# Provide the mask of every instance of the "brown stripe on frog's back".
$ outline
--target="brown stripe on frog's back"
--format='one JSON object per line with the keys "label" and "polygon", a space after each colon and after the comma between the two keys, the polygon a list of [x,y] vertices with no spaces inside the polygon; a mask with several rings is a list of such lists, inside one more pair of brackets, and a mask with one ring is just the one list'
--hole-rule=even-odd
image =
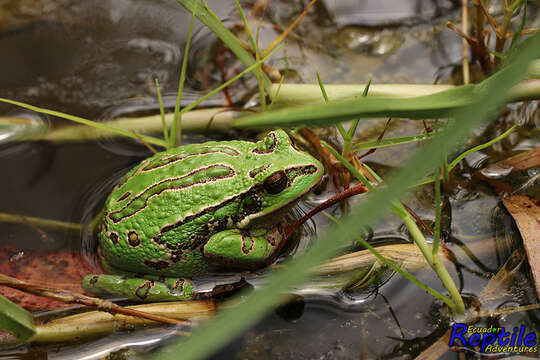
{"label": "brown stripe on frog's back", "polygon": [[131,195],[131,191],[128,191],[126,192],[118,198],[118,199],[114,202],[119,203],[125,200]]}
{"label": "brown stripe on frog's back", "polygon": [[287,176],[288,180],[287,187],[289,187],[294,181],[298,176],[310,174],[317,172],[317,167],[313,165],[303,165],[299,166],[296,166],[285,169],[285,172]]}
{"label": "brown stripe on frog's back", "polygon": [[[241,203],[246,197],[252,197],[264,190],[263,189],[261,184],[253,184],[250,188],[243,192],[224,199],[217,203],[202,209],[198,212],[189,215],[179,219],[176,222],[163,226],[160,231],[152,239],[158,246],[165,245],[171,250],[177,249],[177,245],[167,244],[162,240],[163,235],[197,218],[206,215],[204,214],[215,212],[221,208],[226,206],[233,202],[237,201]],[[246,217],[250,215],[249,213],[241,213],[232,217],[228,216],[218,220],[220,223],[219,227],[213,229],[213,232],[222,230],[227,228],[231,228],[233,224],[235,224],[241,221]],[[204,242],[208,240],[208,233],[203,232],[202,236],[196,236],[190,239],[190,244],[184,245],[184,249],[194,249],[204,244]],[[178,258],[182,255],[182,251],[179,252]],[[256,209],[257,213],[261,209]]]}
{"label": "brown stripe on frog's back", "polygon": [[250,178],[254,178],[259,174],[271,167],[271,164],[267,164],[265,165],[259,166],[252,169],[248,172],[248,174]]}
{"label": "brown stripe on frog's back", "polygon": [[148,164],[146,166],[142,167],[141,172],[146,172],[154,170],[165,167],[173,163],[179,162],[184,160],[188,158],[195,157],[203,156],[209,154],[213,154],[220,153],[228,156],[235,157],[240,155],[240,152],[236,149],[232,147],[223,145],[217,145],[215,146],[203,146],[196,148],[194,152],[190,153],[186,153],[174,155],[165,156],[158,159],[158,160]]}
{"label": "brown stripe on frog's back", "polygon": [[133,197],[120,209],[109,212],[106,216],[114,223],[118,223],[132,216],[146,208],[151,198],[157,196],[166,191],[175,191],[184,190],[191,187],[234,177],[236,176],[235,170],[230,166],[223,164],[216,164],[196,169],[187,174],[177,177],[163,179],[147,187],[141,192]]}
{"label": "brown stripe on frog's back", "polygon": [[135,176],[137,174],[141,172],[141,168],[151,162],[152,158],[153,157],[151,157],[144,160],[140,163],[123,177],[123,179],[117,183],[113,190],[114,191],[118,190],[128,182],[128,180]]}

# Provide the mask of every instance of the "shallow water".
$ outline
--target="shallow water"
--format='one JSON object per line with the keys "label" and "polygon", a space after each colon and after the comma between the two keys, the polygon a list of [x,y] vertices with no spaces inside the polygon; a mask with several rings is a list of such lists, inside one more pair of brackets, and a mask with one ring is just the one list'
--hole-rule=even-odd
{"label": "shallow water", "polygon": [[[0,96],[94,119],[106,119],[112,114],[126,114],[134,103],[147,113],[157,110],[153,80],[158,77],[163,92],[171,94],[175,91],[190,16],[174,1],[99,0],[85,3],[64,1],[62,10],[21,16],[12,27],[0,31],[0,69]],[[379,83],[420,83],[449,82],[460,61],[461,43],[456,35],[444,27],[445,22],[459,17],[458,1],[417,1],[404,4],[378,0],[359,3],[355,1],[322,2],[302,22],[285,49],[268,63],[282,71],[287,67],[293,82],[315,83],[317,70],[325,83],[362,83],[370,78]],[[382,285],[359,291],[343,291],[339,288],[309,291],[312,285],[295,290],[304,297],[278,309],[213,357],[219,359],[237,358],[290,359],[407,358],[420,352],[445,331],[448,321],[439,303],[399,276],[388,272],[381,275]],[[0,146],[0,162],[3,170],[0,179],[0,211],[73,222],[88,222],[99,210],[101,203],[119,177],[151,153],[131,141],[104,140],[82,144],[31,142]],[[521,241],[512,219],[487,186],[469,181],[472,173],[486,164],[540,145],[537,104],[512,104],[495,125],[479,130],[474,144],[499,134],[506,124],[518,121],[526,125],[506,140],[467,158],[457,171],[455,188],[449,190],[443,232],[459,265],[449,269],[466,298],[474,298]],[[116,334],[80,347],[34,348],[1,353],[7,358],[75,358],[83,354],[116,351],[118,355],[135,359],[170,339],[168,330],[144,331],[127,334]],[[1,243],[31,249],[94,251],[93,239],[64,232],[44,231],[18,225],[0,223]],[[197,23],[193,50],[189,58],[188,91],[194,97],[224,81],[213,61],[219,51],[214,37]],[[376,152],[363,159],[381,175],[401,165],[418,146],[407,145]],[[535,302],[534,289],[525,269],[518,275],[515,288],[489,307],[513,306]],[[409,236],[397,218],[390,214],[370,229],[375,243],[406,241]],[[429,224],[434,218],[432,187],[424,187],[412,193],[403,201]],[[267,22],[286,28],[300,12],[302,2],[273,2],[267,12]],[[520,324],[539,329],[538,310],[507,315],[478,324],[511,327]],[[390,126],[385,137],[416,134],[424,130],[421,123],[396,119]],[[210,7],[230,25],[239,20],[233,3],[209,1]],[[231,90],[233,101],[241,103],[256,92],[253,79],[249,77]],[[385,119],[361,122],[358,135],[374,140],[384,127]],[[261,44],[266,44],[278,34],[274,27],[262,26]],[[309,196],[302,205],[306,210],[332,193]],[[428,271],[417,275],[426,283],[438,288],[438,283]],[[0,115],[13,114],[21,110],[0,103]],[[320,214],[315,219],[317,231],[323,231],[328,221]],[[489,177],[505,177],[507,169],[489,169]],[[198,135],[185,135],[185,142],[200,142],[209,138]],[[518,176],[518,184],[526,182],[538,168]],[[229,74],[242,68],[229,59],[227,63]],[[227,104],[224,96],[217,95],[209,105]],[[65,121],[43,117],[43,121],[57,127]],[[325,138],[339,142],[335,133],[329,133]],[[343,252],[360,249],[353,242]],[[444,358],[457,358],[457,354],[449,353]],[[211,137],[226,140],[228,134]],[[337,207],[329,212],[340,215]],[[51,8],[60,2],[50,1]],[[254,277],[252,285],[260,284]]]}

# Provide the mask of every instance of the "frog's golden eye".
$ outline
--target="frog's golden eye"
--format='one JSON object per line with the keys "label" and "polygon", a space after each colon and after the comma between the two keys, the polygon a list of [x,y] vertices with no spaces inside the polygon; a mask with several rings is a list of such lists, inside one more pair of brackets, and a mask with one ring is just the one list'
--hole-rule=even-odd
{"label": "frog's golden eye", "polygon": [[288,180],[286,173],[282,170],[275,172],[268,177],[264,181],[263,186],[268,193],[273,194],[278,194],[286,188]]}

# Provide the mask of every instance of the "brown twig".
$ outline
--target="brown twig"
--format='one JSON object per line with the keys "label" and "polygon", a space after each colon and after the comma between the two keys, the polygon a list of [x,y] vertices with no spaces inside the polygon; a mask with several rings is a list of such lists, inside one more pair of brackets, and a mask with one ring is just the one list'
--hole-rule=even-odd
{"label": "brown twig", "polygon": [[[463,82],[465,85],[470,83],[470,74],[468,56],[468,51],[467,40],[464,38],[462,38],[462,68]],[[462,30],[465,35],[468,35],[468,0],[462,0]]]}
{"label": "brown twig", "polygon": [[479,6],[482,12],[492,28],[498,38],[502,38],[503,37],[503,33],[498,25],[496,21],[485,6],[482,1],[475,1],[475,5]]}
{"label": "brown twig", "polygon": [[154,154],[156,154],[158,152],[151,144],[144,140],[145,139],[138,134],[135,134],[136,136],[142,144],[146,147]]}
{"label": "brown twig", "polygon": [[264,57],[282,41],[286,38],[291,31],[295,28],[302,18],[306,15],[309,10],[317,1],[318,0],[312,0],[310,3],[288,28],[275,39],[272,42],[267,48],[266,47],[260,56]]}
{"label": "brown twig", "polygon": [[311,130],[307,128],[303,128],[298,131],[302,137],[303,137],[314,147],[316,151],[319,155],[327,170],[329,175],[332,179],[332,181],[337,188],[340,184],[338,173],[338,167],[341,163],[336,159],[333,156],[328,150],[321,145],[319,137]]}
{"label": "brown twig", "polygon": [[401,203],[406,210],[415,220],[418,223],[428,232],[433,236],[434,234],[433,230],[414,212],[414,210],[407,206],[405,203],[401,202]]}
{"label": "brown twig", "polygon": [[350,197],[367,192],[368,190],[364,184],[358,184],[339,193],[324,202],[313,209],[293,224],[289,226],[285,229],[285,235],[287,238],[303,224],[308,220],[314,215],[319,212],[325,209]]}
{"label": "brown twig", "polygon": [[118,305],[108,300],[105,300],[63,290],[33,282],[21,280],[8,276],[4,274],[0,274],[0,285],[28,292],[36,295],[54,299],[62,302],[80,304],[113,314],[120,314],[142,318],[167,324],[191,326],[191,322],[173,319],[159,315],[148,313],[126,308]]}
{"label": "brown twig", "polygon": [[[494,66],[491,59],[491,55],[487,49],[484,39],[486,32],[482,31],[481,35],[474,38],[469,35],[464,33],[453,24],[447,21],[447,27],[454,31],[467,40],[473,51],[478,58],[483,70],[488,73],[492,72]],[[487,33],[489,35],[489,30],[485,29],[488,31]]]}
{"label": "brown twig", "polygon": [[[388,118],[387,122],[386,122],[384,127],[382,131],[379,135],[377,139],[377,142],[381,141],[383,139],[384,135],[388,128],[392,119],[393,118]],[[372,148],[368,150],[368,151],[361,155],[355,156],[356,160],[359,160],[375,152],[376,150],[376,148]]]}

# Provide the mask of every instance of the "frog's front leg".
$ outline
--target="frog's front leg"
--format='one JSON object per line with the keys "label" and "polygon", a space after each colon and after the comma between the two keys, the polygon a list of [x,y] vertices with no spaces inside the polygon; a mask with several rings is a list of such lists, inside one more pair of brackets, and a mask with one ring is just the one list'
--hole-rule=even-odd
{"label": "frog's front leg", "polygon": [[181,278],[165,278],[154,276],[150,276],[143,278],[134,278],[117,275],[87,275],[82,282],[82,287],[87,291],[97,295],[111,297],[122,297],[132,301],[141,302],[166,301],[180,301],[191,300],[194,296],[193,284],[188,280]]}
{"label": "frog's front leg", "polygon": [[247,230],[237,229],[232,229],[219,232],[210,237],[209,241],[205,244],[203,249],[205,257],[213,260],[217,263],[224,265],[245,268],[257,268],[268,264],[275,252],[281,248],[280,244],[284,239],[284,235],[279,226],[271,229],[251,229]]}

